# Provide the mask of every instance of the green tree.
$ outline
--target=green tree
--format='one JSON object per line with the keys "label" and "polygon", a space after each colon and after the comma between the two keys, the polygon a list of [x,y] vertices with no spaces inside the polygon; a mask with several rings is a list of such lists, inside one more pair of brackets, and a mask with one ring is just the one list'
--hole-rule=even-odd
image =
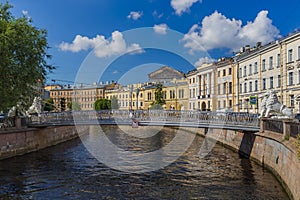
{"label": "green tree", "polygon": [[32,102],[33,97],[39,95],[37,88],[40,83],[45,79],[47,73],[54,69],[54,67],[47,64],[47,61],[51,56],[46,53],[48,47],[46,30],[38,28],[32,25],[32,20],[25,16],[16,19],[9,10],[13,7],[9,3],[0,3],[0,83],[0,110],[5,112],[13,106],[17,105],[18,102],[24,102],[28,107]]}
{"label": "green tree", "polygon": [[119,107],[118,100],[116,96],[113,96],[111,100],[111,108],[114,109],[119,109]]}
{"label": "green tree", "polygon": [[159,82],[156,86],[155,93],[155,100],[152,104],[150,109],[163,109],[162,105],[163,106],[166,103],[164,98],[163,95],[163,85],[160,83]]}
{"label": "green tree", "polygon": [[94,106],[95,110],[102,110],[111,109],[111,100],[107,99],[106,99],[102,98],[104,99],[99,99],[95,101]]}
{"label": "green tree", "polygon": [[46,111],[50,111],[54,110],[55,106],[54,107],[54,102],[52,98],[48,99],[47,99],[44,104],[43,110]]}

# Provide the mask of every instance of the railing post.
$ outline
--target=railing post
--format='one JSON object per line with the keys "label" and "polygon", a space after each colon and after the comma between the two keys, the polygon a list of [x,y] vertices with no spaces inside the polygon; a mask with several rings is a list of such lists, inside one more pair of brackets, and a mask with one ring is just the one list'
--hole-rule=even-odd
{"label": "railing post", "polygon": [[291,130],[292,132],[291,128],[293,121],[293,119],[283,119],[283,134],[282,139],[289,139],[289,138],[291,134]]}
{"label": "railing post", "polygon": [[265,130],[267,121],[267,118],[263,117],[261,118],[260,119],[260,131],[262,134]]}

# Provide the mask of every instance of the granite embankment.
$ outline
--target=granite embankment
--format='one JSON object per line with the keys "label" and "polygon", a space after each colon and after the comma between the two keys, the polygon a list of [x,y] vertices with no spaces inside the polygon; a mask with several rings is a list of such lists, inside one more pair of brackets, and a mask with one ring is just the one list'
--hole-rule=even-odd
{"label": "granite embankment", "polygon": [[[282,135],[275,133],[267,131],[252,133],[243,132],[231,130],[213,129],[199,129],[197,134],[211,138],[215,139],[220,143],[238,152],[244,156],[248,157],[262,164],[262,166],[267,168],[272,171],[275,176],[279,179],[291,199],[300,199],[300,161],[297,154],[295,142],[295,138],[291,138],[288,140],[282,139]],[[185,128],[189,131],[195,130],[193,129]]]}

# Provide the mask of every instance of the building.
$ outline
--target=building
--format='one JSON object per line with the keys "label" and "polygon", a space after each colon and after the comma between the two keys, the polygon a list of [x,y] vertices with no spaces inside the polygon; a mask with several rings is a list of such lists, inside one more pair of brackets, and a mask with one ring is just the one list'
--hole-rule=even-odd
{"label": "building", "polygon": [[185,74],[184,73],[174,69],[168,66],[164,66],[155,71],[148,74],[149,82],[159,83],[159,82],[163,83],[164,82],[169,82],[173,80],[174,79],[180,79],[185,78]]}
{"label": "building", "polygon": [[190,71],[187,75],[189,91],[189,104],[188,109],[191,110],[200,110],[204,111],[211,110],[215,110],[217,109],[216,104],[216,65],[215,63],[205,63],[198,67],[194,70]]}
{"label": "building", "polygon": [[216,71],[217,75],[216,84],[217,90],[216,92],[217,98],[216,104],[217,102],[217,110],[235,111],[234,110],[234,96],[235,92],[233,87],[235,83],[234,78],[234,74],[233,59],[231,58],[220,58],[216,63]]}
{"label": "building", "polygon": [[55,87],[51,89],[50,90],[50,98],[52,98],[54,102],[55,110],[55,111],[70,110],[71,108],[72,103],[76,102],[80,106],[81,110],[94,110],[94,104],[97,99],[105,98],[105,90],[107,89],[111,89],[119,86],[117,84],[113,82],[111,83],[106,84],[108,85],[99,84],[87,85],[89,86],[83,85],[77,85],[73,86],[69,85],[59,87]]}
{"label": "building", "polygon": [[258,113],[260,107],[261,99],[257,98],[262,94],[271,89],[276,92],[280,102],[293,109],[295,113],[300,111],[299,108],[299,104],[296,106],[295,97],[300,94],[299,86],[300,82],[299,68],[300,66],[300,33],[298,32],[263,46],[259,43],[254,47],[251,48],[247,46],[241,49],[241,52],[236,55],[236,70],[238,74],[236,89],[238,92],[236,102],[239,106],[237,111],[243,112]]}

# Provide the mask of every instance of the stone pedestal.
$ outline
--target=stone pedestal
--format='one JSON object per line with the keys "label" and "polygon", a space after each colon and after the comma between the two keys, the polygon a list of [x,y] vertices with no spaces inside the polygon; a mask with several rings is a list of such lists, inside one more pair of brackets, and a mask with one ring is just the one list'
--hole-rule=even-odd
{"label": "stone pedestal", "polygon": [[291,129],[292,123],[295,121],[292,119],[283,119],[283,134],[282,139],[288,139],[290,137],[291,133]]}
{"label": "stone pedestal", "polygon": [[21,124],[21,118],[17,117],[16,119],[15,117],[15,127],[19,129],[19,127],[20,129],[22,125]]}

